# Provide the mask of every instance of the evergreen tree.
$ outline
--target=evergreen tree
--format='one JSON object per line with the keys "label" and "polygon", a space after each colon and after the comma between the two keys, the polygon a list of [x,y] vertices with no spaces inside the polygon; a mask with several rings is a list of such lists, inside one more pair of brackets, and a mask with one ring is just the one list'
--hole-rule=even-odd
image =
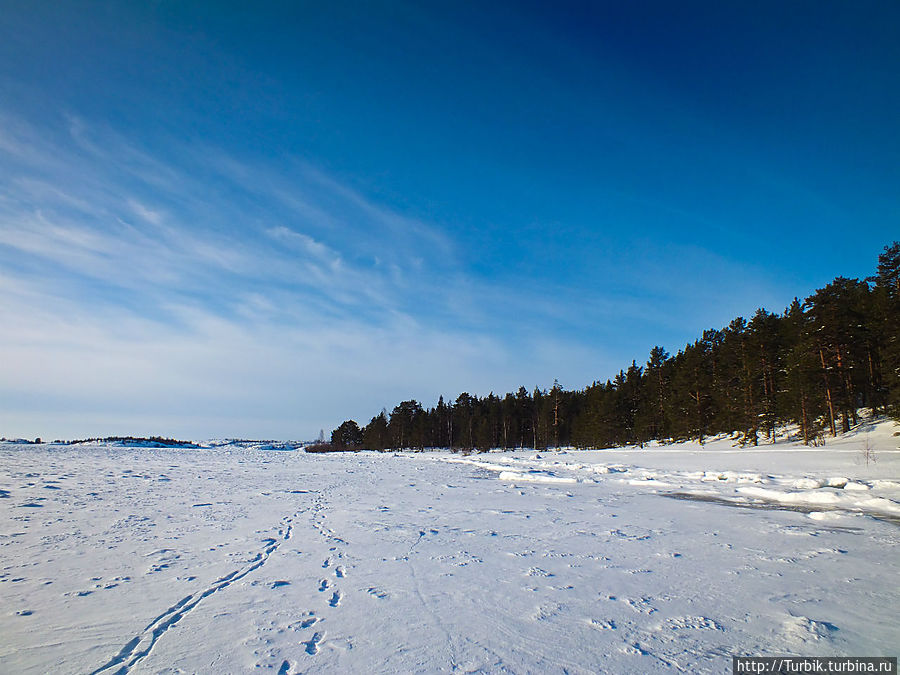
{"label": "evergreen tree", "polygon": [[562,393],[562,388],[559,382],[555,379],[548,401],[548,405],[550,405],[552,410],[552,422],[551,422],[554,447],[560,448],[560,429],[561,419],[560,414]]}
{"label": "evergreen tree", "polygon": [[747,336],[751,385],[755,391],[754,396],[756,403],[754,413],[773,443],[775,442],[775,430],[780,418],[779,399],[779,382],[782,371],[781,361],[782,351],[781,318],[761,308],[755,314],[747,326]]}
{"label": "evergreen tree", "polygon": [[379,451],[383,451],[388,448],[390,444],[386,411],[382,410],[380,414],[372,418],[367,426],[363,429],[363,445],[366,449]]}
{"label": "evergreen tree", "polygon": [[900,419],[900,242],[895,242],[885,248],[878,261],[873,312],[875,322],[879,328],[877,336],[882,346],[880,367],[878,369],[880,389],[883,393],[883,399],[895,418]]}
{"label": "evergreen tree", "polygon": [[666,366],[670,358],[665,349],[659,346],[654,346],[650,353],[649,358],[643,373],[642,392],[636,425],[640,430],[639,437],[649,439],[660,439],[668,436],[668,430],[665,401],[667,397],[669,380]]}
{"label": "evergreen tree", "polygon": [[520,386],[516,394],[516,417],[518,424],[518,447],[522,448],[527,447],[533,447],[536,442],[533,424],[534,413],[533,412],[533,400],[524,386]]}
{"label": "evergreen tree", "polygon": [[672,381],[672,390],[668,400],[669,418],[677,425],[673,429],[673,437],[678,439],[695,438],[702,444],[709,431],[711,417],[712,391],[712,361],[707,342],[699,340],[684,348],[674,359]]}
{"label": "evergreen tree", "polygon": [[452,444],[452,410],[445,404],[442,394],[434,411],[433,410],[434,443],[436,447],[446,448],[450,448]]}
{"label": "evergreen tree", "polygon": [[414,399],[402,402],[392,410],[388,424],[388,430],[392,445],[395,449],[410,448],[424,448],[424,412],[420,403]]}
{"label": "evergreen tree", "polygon": [[856,421],[856,407],[862,402],[859,392],[861,385],[860,378],[864,376],[863,351],[860,347],[868,342],[865,327],[864,308],[868,299],[868,285],[857,280],[839,277],[825,287],[820,289],[806,301],[811,323],[811,330],[820,361],[832,435],[836,435],[836,417],[840,415],[842,431],[846,433]]}
{"label": "evergreen tree", "polygon": [[342,450],[357,449],[363,444],[363,436],[362,432],[355,421],[351,420],[347,420],[331,433],[331,443],[334,448]]}
{"label": "evergreen tree", "polygon": [[456,430],[456,434],[453,447],[469,450],[475,449],[475,429],[474,425],[475,399],[466,392],[462,392],[457,398],[453,406],[453,410],[454,426]]}
{"label": "evergreen tree", "polygon": [[782,329],[786,346],[784,356],[786,388],[783,395],[786,411],[786,421],[799,424],[802,440],[808,445],[817,441],[822,431],[822,425],[817,421],[825,415],[825,401],[816,354],[815,341],[810,329],[810,317],[805,313],[799,300],[795,298],[782,319]]}

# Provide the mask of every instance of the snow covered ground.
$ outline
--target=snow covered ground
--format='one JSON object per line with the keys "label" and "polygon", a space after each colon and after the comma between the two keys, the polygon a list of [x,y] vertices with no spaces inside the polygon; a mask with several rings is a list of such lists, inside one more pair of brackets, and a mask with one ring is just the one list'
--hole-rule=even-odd
{"label": "snow covered ground", "polygon": [[[900,638],[900,440],[892,423],[883,423],[813,449],[787,444],[740,450],[728,441],[626,450],[495,453],[465,457],[441,453],[312,455],[223,444],[199,449],[130,448],[98,444],[75,446],[0,444],[0,673],[452,672],[578,673],[730,672],[731,655],[897,655]],[[876,462],[864,460],[866,439]]]}

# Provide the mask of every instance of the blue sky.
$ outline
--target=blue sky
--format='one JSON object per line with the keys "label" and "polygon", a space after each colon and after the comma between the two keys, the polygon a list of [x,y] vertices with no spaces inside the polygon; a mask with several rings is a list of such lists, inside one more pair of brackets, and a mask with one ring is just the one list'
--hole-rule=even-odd
{"label": "blue sky", "polygon": [[703,332],[763,306],[775,312],[838,276],[863,277],[874,272],[878,252],[900,234],[900,6],[895,2],[811,2],[369,3],[87,2],[0,1],[0,435],[58,437],[117,434],[310,438],[350,417],[360,422],[408,397],[432,406],[440,394],[504,392],[527,386],[580,388],[610,376],[660,343],[673,353]]}

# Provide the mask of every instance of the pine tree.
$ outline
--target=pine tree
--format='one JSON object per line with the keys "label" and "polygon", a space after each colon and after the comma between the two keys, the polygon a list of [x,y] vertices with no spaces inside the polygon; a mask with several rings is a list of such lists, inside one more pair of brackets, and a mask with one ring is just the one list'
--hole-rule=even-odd
{"label": "pine tree", "polygon": [[453,406],[453,411],[454,427],[456,430],[456,437],[454,440],[454,447],[470,450],[475,449],[474,426],[474,422],[473,418],[474,412],[475,402],[474,398],[464,391],[457,398]]}
{"label": "pine tree", "polygon": [[782,319],[782,329],[786,346],[784,358],[786,385],[784,393],[787,421],[799,424],[801,436],[805,444],[809,445],[817,442],[822,430],[818,420],[826,414],[824,394],[817,361],[815,342],[810,330],[810,320],[798,299],[795,298]]}
{"label": "pine tree", "polygon": [[858,404],[862,402],[859,392],[864,385],[860,378],[865,376],[865,345],[867,341],[864,310],[868,300],[868,286],[858,280],[839,277],[809,298],[806,303],[819,356],[829,409],[829,418],[833,435],[837,435],[836,418],[840,414],[842,431],[846,433],[857,422],[856,411]]}
{"label": "pine tree", "polygon": [[552,407],[552,417],[553,443],[554,447],[560,448],[560,423],[561,387],[557,379],[555,379],[550,395],[550,403]]}
{"label": "pine tree", "polygon": [[881,388],[884,393],[884,400],[895,418],[900,419],[900,242],[895,241],[892,245],[886,246],[878,261],[877,274],[875,278],[876,288],[873,313],[879,327],[878,333],[882,347],[879,371]]}
{"label": "pine tree", "polygon": [[672,430],[674,438],[695,438],[702,444],[705,436],[709,434],[711,412],[712,368],[713,363],[707,342],[699,340],[684,348],[674,359],[671,392],[668,398],[669,419],[676,424]]}
{"label": "pine tree", "polygon": [[352,420],[347,420],[331,433],[331,443],[334,448],[342,450],[347,450],[358,449],[363,443],[363,435],[356,422]]}
{"label": "pine tree", "polygon": [[363,446],[370,450],[383,451],[389,447],[389,442],[388,423],[386,411],[382,410],[380,414],[372,418],[367,426],[363,429]]}
{"label": "pine tree", "polygon": [[670,358],[665,349],[659,346],[654,346],[650,353],[649,358],[643,373],[641,404],[636,425],[640,430],[639,437],[649,439],[660,439],[666,436],[668,432],[665,410],[665,401],[668,395],[668,376],[666,367]]}
{"label": "pine tree", "polygon": [[749,358],[749,366],[751,373],[751,385],[755,390],[754,398],[756,402],[755,413],[773,443],[775,442],[775,431],[779,418],[779,379],[782,371],[781,362],[782,351],[781,320],[778,316],[760,308],[751,320],[747,327]]}

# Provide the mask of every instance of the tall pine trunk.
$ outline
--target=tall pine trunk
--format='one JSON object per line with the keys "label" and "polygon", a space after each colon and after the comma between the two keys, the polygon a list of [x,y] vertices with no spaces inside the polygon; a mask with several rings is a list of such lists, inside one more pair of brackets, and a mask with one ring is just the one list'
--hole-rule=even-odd
{"label": "tall pine trunk", "polygon": [[823,373],[823,378],[825,387],[826,399],[829,415],[829,420],[831,432],[833,437],[836,437],[836,432],[835,415],[832,394],[827,374],[827,369],[823,349],[820,345],[819,351]]}

